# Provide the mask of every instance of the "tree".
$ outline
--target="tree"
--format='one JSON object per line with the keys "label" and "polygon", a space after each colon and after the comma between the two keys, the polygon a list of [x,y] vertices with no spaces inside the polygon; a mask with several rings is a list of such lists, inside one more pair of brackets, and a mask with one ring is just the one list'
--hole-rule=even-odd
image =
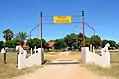
{"label": "tree", "polygon": [[[82,40],[83,42],[83,35],[84,34],[80,33],[77,35],[78,41],[77,39],[78,43],[77,41],[78,45],[77,43],[77,48],[80,48],[80,50],[83,45]],[[88,37],[84,36],[86,40],[86,38]]]}
{"label": "tree", "polygon": [[28,39],[26,43],[30,48],[34,48],[34,46],[37,46],[38,47],[39,42],[40,44],[40,40],[38,38],[34,38],[32,39]]}
{"label": "tree", "polygon": [[88,46],[89,47],[92,42],[91,38],[86,38],[86,46]]}
{"label": "tree", "polygon": [[25,41],[28,36],[26,32],[19,32],[16,36],[17,39],[21,41]]}
{"label": "tree", "polygon": [[63,48],[67,47],[66,42],[65,43],[64,39],[60,38],[62,39],[56,39],[55,42],[55,48],[58,49],[65,49]]}
{"label": "tree", "polygon": [[94,47],[95,45],[95,48],[99,48],[100,45],[101,47],[101,38],[97,35],[93,36],[91,38],[91,43]]}
{"label": "tree", "polygon": [[105,47],[106,44],[110,42],[109,41],[105,39],[103,40],[102,41],[102,47]]}
{"label": "tree", "polygon": [[[76,34],[72,33],[67,35],[64,37],[64,40],[69,48],[71,49],[74,48],[72,49],[77,49],[81,48],[82,45],[83,35],[82,33]],[[85,37],[86,39],[86,36]]]}
{"label": "tree", "polygon": [[18,44],[20,41],[18,39],[14,38],[11,40],[9,40],[4,43],[4,46],[10,48],[15,48]]}
{"label": "tree", "polygon": [[0,46],[3,46],[4,45],[4,41],[0,41]]}
{"label": "tree", "polygon": [[[37,38],[32,38],[34,39],[28,39],[26,43],[30,48],[34,48],[36,45],[37,48],[41,46],[41,40]],[[42,47],[45,48],[46,42],[43,38],[42,41]]]}
{"label": "tree", "polygon": [[116,42],[113,40],[109,40],[110,47],[116,47]]}
{"label": "tree", "polygon": [[2,49],[4,45],[4,41],[0,41],[0,52],[1,50]]}
{"label": "tree", "polygon": [[64,39],[64,40],[68,46],[69,47],[72,49],[72,47],[76,46],[72,43],[76,42],[76,38],[77,38],[75,34],[73,33],[70,34],[65,36]]}
{"label": "tree", "polygon": [[117,50],[119,48],[119,44],[117,43],[115,47]]}
{"label": "tree", "polygon": [[118,42],[117,47],[119,47],[119,43]]}
{"label": "tree", "polygon": [[13,48],[12,40],[9,40],[5,42],[4,45],[4,46],[9,48]]}
{"label": "tree", "polygon": [[113,40],[102,40],[102,44],[103,48],[108,42],[110,45],[110,47],[116,47],[116,42]]}
{"label": "tree", "polygon": [[17,38],[13,38],[12,41],[12,47],[14,47],[15,48],[18,44],[20,42]]}
{"label": "tree", "polygon": [[7,29],[3,31],[3,35],[4,33],[3,38],[5,38],[6,41],[8,41],[12,39],[14,35],[12,31],[9,29]]}

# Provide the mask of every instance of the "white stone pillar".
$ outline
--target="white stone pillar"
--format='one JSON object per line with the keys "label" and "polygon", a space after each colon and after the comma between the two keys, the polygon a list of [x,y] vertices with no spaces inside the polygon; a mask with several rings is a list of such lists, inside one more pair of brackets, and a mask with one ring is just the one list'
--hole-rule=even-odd
{"label": "white stone pillar", "polygon": [[[41,66],[43,64],[44,60],[44,52],[43,48],[41,49],[42,48],[38,48],[38,53],[40,56],[40,60],[39,61],[41,62]],[[41,51],[42,49],[42,53]]]}
{"label": "white stone pillar", "polygon": [[25,68],[25,59],[23,55],[24,54],[19,54],[18,57],[18,69],[21,70],[23,68]]}
{"label": "white stone pillar", "polygon": [[104,52],[102,55],[104,67],[110,67],[110,52]]}
{"label": "white stone pillar", "polygon": [[87,62],[88,53],[89,51],[89,47],[82,47],[82,62],[85,63]]}

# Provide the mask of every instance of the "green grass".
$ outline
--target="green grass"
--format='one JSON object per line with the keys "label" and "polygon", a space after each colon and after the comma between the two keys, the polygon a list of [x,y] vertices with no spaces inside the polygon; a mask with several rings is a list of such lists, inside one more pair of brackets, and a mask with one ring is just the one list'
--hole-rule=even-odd
{"label": "green grass", "polygon": [[17,76],[31,72],[32,72],[36,69],[40,67],[37,66],[29,68],[26,68],[22,70],[18,70],[17,67],[17,59],[16,55],[17,57],[16,53],[9,52],[8,54],[7,52],[7,64],[4,64],[3,59],[3,54],[0,54],[0,79],[9,79],[13,77]]}
{"label": "green grass", "polygon": [[86,68],[92,71],[94,71],[94,72],[99,74],[102,75],[114,77],[117,79],[119,79],[119,52],[111,52],[111,68],[104,68],[94,65],[86,65]]}

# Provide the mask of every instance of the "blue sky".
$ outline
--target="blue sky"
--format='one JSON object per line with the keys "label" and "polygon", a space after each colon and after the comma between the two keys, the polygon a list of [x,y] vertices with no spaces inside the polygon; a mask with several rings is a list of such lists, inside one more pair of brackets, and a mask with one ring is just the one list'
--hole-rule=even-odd
{"label": "blue sky", "polygon": [[[119,8],[118,10],[119,1],[117,0],[0,0],[0,40],[3,40],[3,33],[2,35],[3,30],[7,29],[7,28],[11,29],[14,33],[21,31],[27,32],[29,35],[29,31],[34,27],[40,22],[40,13],[42,10],[43,14],[44,15],[80,15],[81,13],[82,8],[84,9],[85,13],[85,22],[95,28],[96,32],[97,35],[101,36],[102,39],[111,39],[116,41],[119,42]],[[59,38],[64,36],[67,34],[72,33],[76,33],[81,32],[81,24],[64,24],[52,25],[54,24],[48,25],[44,24],[43,27],[43,38],[47,40]],[[93,32],[89,27],[85,26],[85,31],[86,35],[90,37],[92,34],[93,36]],[[32,32],[32,37],[39,37],[39,27]],[[43,19],[43,22],[51,22],[53,23],[52,17]],[[73,22],[81,22],[81,17],[79,16],[79,17],[73,18]],[[78,26],[77,28],[74,26]]]}

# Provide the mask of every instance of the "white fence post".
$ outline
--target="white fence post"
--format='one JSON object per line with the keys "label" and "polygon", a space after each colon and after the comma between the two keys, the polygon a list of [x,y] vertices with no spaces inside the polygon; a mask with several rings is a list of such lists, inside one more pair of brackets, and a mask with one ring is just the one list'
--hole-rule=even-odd
{"label": "white fence post", "polygon": [[33,52],[31,47],[31,54],[32,56],[32,52]]}
{"label": "white fence post", "polygon": [[95,47],[93,45],[93,53],[95,53]]}
{"label": "white fence post", "polygon": [[93,51],[92,48],[92,44],[90,44],[90,50],[88,50],[92,52]]}
{"label": "white fence post", "polygon": [[35,51],[34,49],[36,55],[36,45],[35,47]]}

